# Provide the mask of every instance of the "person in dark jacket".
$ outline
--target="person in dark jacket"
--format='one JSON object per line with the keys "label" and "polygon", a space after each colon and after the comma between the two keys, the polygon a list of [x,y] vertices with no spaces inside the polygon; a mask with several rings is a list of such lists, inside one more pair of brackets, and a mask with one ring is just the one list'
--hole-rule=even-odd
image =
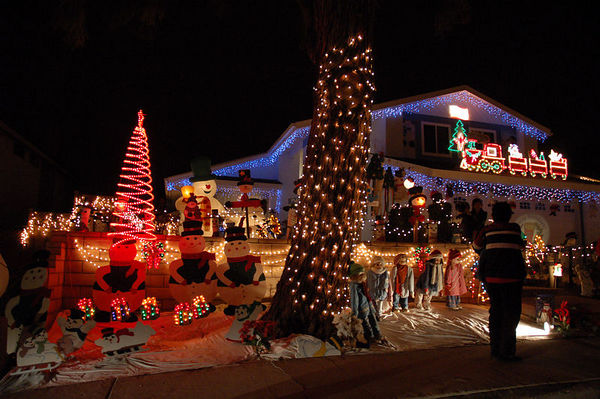
{"label": "person in dark jacket", "polygon": [[480,198],[475,198],[472,202],[471,216],[470,221],[472,224],[471,228],[472,232],[471,239],[474,240],[479,232],[484,226],[487,220],[488,216],[487,212],[482,209],[483,203]]}
{"label": "person in dark jacket", "polygon": [[525,263],[521,252],[525,245],[519,224],[509,222],[513,211],[507,202],[497,202],[492,209],[493,223],[485,227],[480,231],[473,244],[474,250],[480,254],[478,277],[483,282],[490,299],[489,322],[491,353],[492,357],[504,361],[513,361],[522,360],[516,355],[516,329],[520,319],[522,288],[526,273]]}

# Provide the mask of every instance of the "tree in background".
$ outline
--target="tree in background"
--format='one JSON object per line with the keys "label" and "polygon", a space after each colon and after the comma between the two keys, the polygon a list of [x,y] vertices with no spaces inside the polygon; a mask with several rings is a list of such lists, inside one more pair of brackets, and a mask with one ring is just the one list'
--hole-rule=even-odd
{"label": "tree in background", "polygon": [[366,207],[366,168],[368,157],[373,87],[372,56],[368,38],[373,6],[370,0],[345,1],[327,0],[316,0],[307,3],[304,11],[316,45],[311,55],[319,64],[318,80],[315,87],[313,116],[303,172],[303,179],[299,194],[298,221],[292,237],[291,246],[271,307],[262,319],[277,321],[276,335],[286,336],[292,333],[303,333],[326,339],[335,333],[331,317],[350,304],[346,274],[354,243],[359,239]]}

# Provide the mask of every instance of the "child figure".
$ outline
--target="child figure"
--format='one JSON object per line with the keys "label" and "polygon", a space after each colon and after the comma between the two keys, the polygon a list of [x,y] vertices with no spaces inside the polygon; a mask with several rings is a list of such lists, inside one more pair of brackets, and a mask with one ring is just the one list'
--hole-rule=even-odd
{"label": "child figure", "polygon": [[369,342],[376,340],[381,340],[381,336],[376,317],[376,313],[369,294],[366,282],[366,274],[363,266],[354,262],[349,265],[349,271],[351,308],[354,315],[362,321],[364,336],[367,341],[366,347],[369,347]]}
{"label": "child figure", "polygon": [[408,299],[409,295],[414,298],[414,273],[412,268],[408,264],[408,258],[406,254],[398,254],[394,259],[394,267],[392,271],[393,308],[393,311],[401,310],[403,312],[409,312],[408,303]]}
{"label": "child figure", "polygon": [[388,296],[389,280],[389,273],[386,268],[384,259],[377,255],[373,260],[371,267],[367,274],[367,277],[369,292],[372,298],[375,302],[376,316],[379,321],[383,311],[383,305]]}
{"label": "child figure", "polygon": [[425,263],[425,269],[418,279],[417,284],[416,308],[419,309],[431,310],[430,304],[432,296],[439,295],[437,294],[443,290],[444,279],[443,281],[443,256],[439,250],[435,250],[429,255],[429,259]]}
{"label": "child figure", "polygon": [[455,249],[451,249],[448,254],[448,261],[445,273],[445,289],[447,296],[447,305],[450,309],[457,310],[463,309],[460,305],[460,296],[467,292],[465,280],[464,281],[463,267],[460,261],[461,253]]}

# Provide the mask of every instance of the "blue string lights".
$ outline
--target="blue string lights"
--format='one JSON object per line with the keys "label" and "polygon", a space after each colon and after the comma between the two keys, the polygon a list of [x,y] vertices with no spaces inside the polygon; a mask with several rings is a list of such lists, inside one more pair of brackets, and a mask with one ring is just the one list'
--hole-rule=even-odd
{"label": "blue string lights", "polygon": [[[543,142],[549,137],[547,133],[465,90],[460,91],[376,110],[372,112],[373,119],[377,119],[401,116],[404,113],[418,113],[432,110],[441,106],[448,106],[455,103],[482,110],[501,123],[514,127],[517,131]],[[530,200],[539,198],[552,199],[561,202],[570,202],[574,200],[591,201],[599,201],[600,193],[574,190],[545,188],[529,186],[514,186],[497,183],[472,182],[431,177],[411,171],[420,180],[414,179],[418,184],[431,189],[440,190],[448,183],[453,184],[457,192],[463,192],[468,195],[477,193],[482,194],[490,193],[496,196],[511,197]],[[285,136],[264,155],[245,161],[214,170],[213,173],[218,176],[224,176],[237,177],[239,169],[253,169],[272,166],[276,164],[282,154],[300,140],[304,140],[309,135],[310,125],[298,128],[293,126]],[[186,185],[191,185],[188,176],[179,180],[168,181],[166,185],[167,191],[174,191]],[[277,196],[277,209],[281,210],[281,190],[264,190],[268,196]],[[259,193],[258,187],[254,190]]]}
{"label": "blue string lights", "polygon": [[[421,186],[425,189],[436,191],[444,190],[447,185],[451,185],[455,193],[463,193],[468,196],[473,195],[487,195],[498,198],[513,198],[516,200],[551,200],[563,203],[569,203],[575,201],[589,202],[591,201],[600,202],[600,192],[540,187],[517,185],[510,185],[499,183],[491,183],[475,181],[468,181],[428,176],[428,175],[412,170],[405,170],[406,176],[412,178],[417,186]],[[391,165],[384,165],[385,168],[391,167],[394,172],[401,168]]]}
{"label": "blue string lights", "polygon": [[373,111],[373,119],[393,117],[398,117],[405,113],[419,113],[425,111],[431,110],[437,107],[458,103],[480,109],[486,112],[490,116],[504,124],[514,127],[517,131],[543,142],[548,138],[548,134],[545,132],[505,111],[498,107],[472,94],[465,90],[461,91],[408,103],[386,108]]}
{"label": "blue string lights", "polygon": [[275,164],[280,156],[289,148],[296,143],[297,140],[302,140],[308,136],[310,130],[309,126],[301,128],[295,128],[290,135],[281,142],[281,144],[275,147],[264,156],[256,159],[229,166],[214,170],[213,173],[218,176],[228,176],[237,177],[239,169],[252,169],[254,168],[270,166]]}

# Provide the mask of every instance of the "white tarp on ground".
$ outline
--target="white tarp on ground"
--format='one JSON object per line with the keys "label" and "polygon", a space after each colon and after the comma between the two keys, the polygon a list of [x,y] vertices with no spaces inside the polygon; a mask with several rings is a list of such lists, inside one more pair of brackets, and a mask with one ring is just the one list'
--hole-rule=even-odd
{"label": "white tarp on ground", "polygon": [[[251,347],[226,341],[224,336],[231,324],[231,318],[218,311],[205,319],[196,320],[192,325],[181,327],[173,325],[172,316],[167,313],[151,323],[156,332],[142,351],[122,356],[102,357],[100,349],[88,341],[80,351],[74,353],[75,357],[61,364],[55,371],[55,375],[45,386],[68,384],[110,378],[200,368],[239,362],[253,357],[253,351]],[[488,343],[487,323],[488,313],[486,306],[465,305],[462,311],[449,310],[442,303],[435,303],[431,312],[413,310],[409,313],[387,314],[380,323],[381,330],[390,345],[374,346],[369,350],[361,350],[360,353],[367,353],[397,350],[401,351],[482,343]],[[266,359],[293,358],[333,355],[339,353],[332,347],[313,337],[300,335],[272,342],[272,354],[263,355]],[[36,387],[44,383],[43,375],[39,372],[18,376],[6,376],[0,383],[0,392],[18,390]],[[537,337],[545,335],[543,330],[534,325],[522,322],[518,330],[520,338]]]}
{"label": "white tarp on ground", "polygon": [[[383,352],[392,350],[399,351],[404,351],[435,348],[440,347],[453,347],[472,344],[484,344],[489,343],[488,327],[488,307],[466,304],[463,309],[459,311],[451,310],[441,303],[432,303],[432,311],[420,311],[412,308],[408,313],[398,312],[385,314],[379,324],[382,333],[389,344],[372,346],[369,350],[358,350],[353,353],[362,353]],[[306,353],[312,350],[324,355],[334,354],[334,351],[319,351],[319,345],[321,341],[309,336],[297,336],[278,341],[273,344],[272,353],[263,356],[269,359],[306,357]],[[517,335],[519,339],[539,339],[547,336],[543,329],[531,323],[521,321],[517,329]]]}

